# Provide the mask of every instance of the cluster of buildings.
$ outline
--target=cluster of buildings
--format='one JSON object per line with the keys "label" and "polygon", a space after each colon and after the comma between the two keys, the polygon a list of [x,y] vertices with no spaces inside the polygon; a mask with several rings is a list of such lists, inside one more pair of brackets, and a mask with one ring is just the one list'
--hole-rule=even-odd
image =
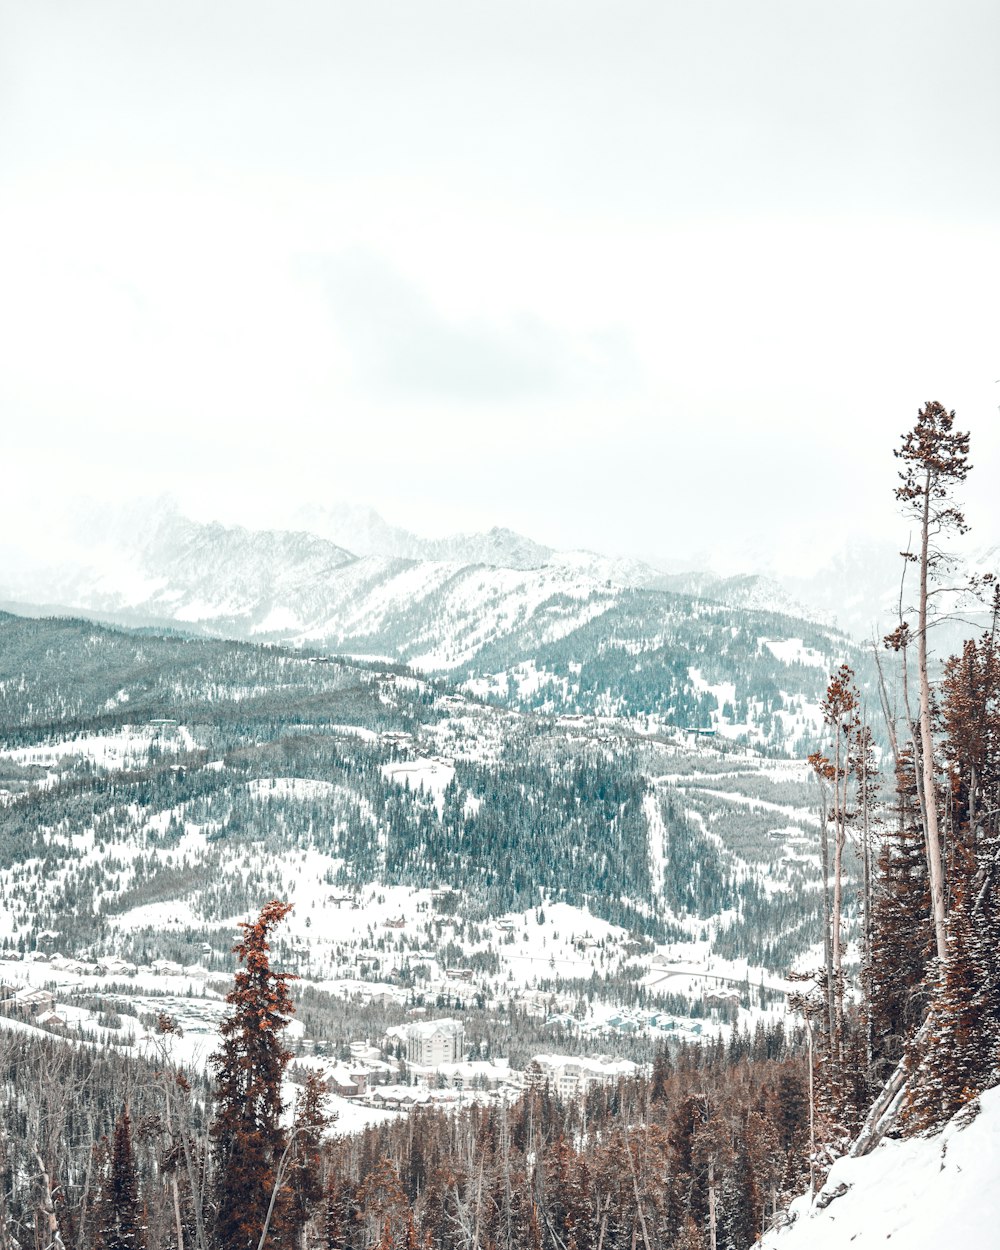
{"label": "cluster of buildings", "polygon": [[[637,1065],[627,1060],[584,1058],[554,1054],[536,1056],[524,1070],[511,1068],[507,1060],[468,1060],[465,1027],[459,1018],[416,1019],[388,1029],[378,1045],[354,1041],[336,1062],[307,1052],[301,1062],[320,1067],[332,1093],[370,1106],[400,1110],[428,1102],[450,1103],[464,1096],[514,1098],[524,1089],[546,1086],[565,1099],[584,1095],[596,1083],[608,1083],[636,1074]],[[165,959],[141,967],[113,955],[89,961],[36,953],[32,962],[47,964],[54,972],[131,978],[141,974],[208,976],[204,969],[185,967]],[[44,1027],[66,1027],[66,1016],[59,1011],[53,989],[0,982],[0,1010]],[[222,1003],[200,999],[179,1001],[158,997],[135,1001],[149,1012],[162,1005],[183,1020],[185,1033],[215,1033]],[[539,993],[531,1005],[539,1014],[569,1005]]]}
{"label": "cluster of buildings", "polygon": [[[15,962],[34,965],[38,970],[28,981],[0,978],[0,1012],[47,1029],[64,1030],[71,1024],[92,1024],[85,1009],[65,1004],[60,1008],[57,997],[61,988],[64,999],[76,993],[108,994],[107,980],[159,977],[183,977],[187,981],[208,982],[214,975],[200,965],[185,966],[167,959],[157,959],[147,964],[137,964],[113,954],[92,959],[68,957],[56,952],[37,950],[23,955],[13,952],[0,954],[0,960],[8,965]],[[217,1009],[216,1001],[199,998],[192,1000],[169,999],[181,1003],[181,1013],[192,1016],[185,1023],[185,1031],[217,1031],[219,1021],[212,1012]],[[160,995],[143,1003],[139,984],[135,992],[113,993],[109,1003],[116,998],[148,1011],[166,1010],[167,998]],[[106,983],[74,982],[71,977],[102,977]],[[50,973],[66,975],[65,981],[48,977]],[[58,937],[55,933],[39,934],[44,940]],[[43,987],[38,985],[39,971],[47,982]],[[136,1015],[136,1011],[123,1006],[125,1014]]]}
{"label": "cluster of buildings", "polygon": [[[594,1084],[609,1083],[635,1075],[640,1068],[632,1061],[606,1058],[584,1058],[551,1054],[536,1056],[524,1070],[509,1067],[507,1059],[469,1061],[465,1056],[465,1030],[461,1020],[446,1018],[409,1023],[388,1029],[380,1048],[363,1043],[351,1043],[351,1058],[321,1065],[332,1093],[378,1108],[403,1111],[430,1103],[450,1104],[470,1095],[481,1098],[517,1097],[523,1089],[546,1086],[562,1098],[582,1097]],[[406,1083],[399,1083],[405,1073]]]}
{"label": "cluster of buildings", "polygon": [[546,1085],[561,1098],[570,1099],[585,1095],[593,1085],[613,1083],[619,1079],[635,1076],[639,1070],[639,1065],[629,1060],[607,1058],[573,1057],[555,1054],[551,1055],[536,1055],[524,1071],[524,1085],[537,1088]]}
{"label": "cluster of buildings", "polygon": [[51,990],[10,984],[0,980],[0,1008],[8,1013],[44,1027],[58,1028],[65,1027],[66,1019],[57,1009],[55,996]]}
{"label": "cluster of buildings", "polygon": [[[46,964],[55,971],[80,975],[120,976],[135,977],[141,973],[162,976],[186,976],[204,979],[211,974],[199,965],[187,966],[165,959],[157,959],[148,964],[138,964],[123,959],[116,955],[103,956],[90,960],[64,956],[57,952],[53,953],[36,950],[22,955],[13,950],[1,956],[4,961]],[[211,948],[206,945],[202,950],[202,954],[211,954]]]}

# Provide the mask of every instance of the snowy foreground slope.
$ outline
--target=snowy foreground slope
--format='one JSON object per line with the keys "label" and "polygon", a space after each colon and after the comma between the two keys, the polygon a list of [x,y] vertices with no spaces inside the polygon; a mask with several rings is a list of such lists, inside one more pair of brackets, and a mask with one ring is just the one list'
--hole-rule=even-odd
{"label": "snowy foreground slope", "polygon": [[[797,1217],[791,1226],[768,1234],[761,1244],[771,1250],[856,1250],[877,1246],[898,1250],[996,1250],[1000,1242],[1000,1087],[983,1094],[981,1112],[971,1124],[962,1124],[967,1117],[961,1114],[935,1137],[885,1142],[867,1158],[837,1160],[812,1212],[805,1196],[792,1205],[791,1214]],[[818,1204],[846,1184],[848,1190],[821,1209]]]}

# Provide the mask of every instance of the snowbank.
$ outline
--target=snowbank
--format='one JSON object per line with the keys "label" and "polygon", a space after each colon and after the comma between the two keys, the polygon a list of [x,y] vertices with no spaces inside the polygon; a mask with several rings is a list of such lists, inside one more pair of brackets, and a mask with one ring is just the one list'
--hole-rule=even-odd
{"label": "snowbank", "polygon": [[[983,1094],[980,1114],[969,1124],[961,1113],[937,1137],[885,1142],[867,1158],[837,1160],[812,1211],[805,1196],[791,1206],[795,1221],[790,1227],[768,1234],[761,1244],[769,1250],[858,1250],[890,1244],[892,1250],[944,1250],[949,1247],[980,1250],[1000,1245],[1000,1087]],[[817,1204],[844,1186],[848,1189],[822,1209]]]}

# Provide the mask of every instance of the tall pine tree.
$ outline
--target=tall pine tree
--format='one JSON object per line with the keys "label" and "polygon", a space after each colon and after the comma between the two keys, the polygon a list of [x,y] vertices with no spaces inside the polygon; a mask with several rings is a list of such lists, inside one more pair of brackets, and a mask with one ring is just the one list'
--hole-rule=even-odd
{"label": "tall pine tree", "polygon": [[915,426],[905,434],[895,454],[904,464],[895,493],[905,512],[919,525],[920,551],[907,555],[918,569],[917,628],[919,703],[919,729],[924,828],[930,882],[931,910],[937,956],[943,966],[947,953],[946,903],[935,771],[936,756],[933,735],[933,717],[928,659],[928,631],[933,615],[932,600],[944,588],[933,584],[951,564],[941,545],[942,538],[950,533],[964,534],[968,527],[953,495],[954,487],[965,479],[969,471],[969,435],[954,429],[955,412],[946,410],[940,403],[931,400],[919,412]]}
{"label": "tall pine tree", "polygon": [[286,1240],[294,1222],[293,1205],[285,1194],[272,1195],[280,1179],[277,1172],[289,1140],[279,1120],[284,1109],[280,1083],[292,1054],[283,1043],[283,1033],[294,1010],[288,987],[292,975],[272,970],[269,955],[269,936],[291,909],[291,904],[273,900],[264,906],[255,922],[241,924],[245,937],[234,949],[243,968],[236,973],[234,988],[226,998],[233,1010],[221,1027],[222,1047],[210,1060],[215,1072],[216,1113],[210,1130],[215,1164],[215,1238],[220,1250],[256,1250],[271,1209],[269,1232],[279,1242]]}
{"label": "tall pine tree", "polygon": [[871,1041],[872,1080],[877,1085],[888,1076],[901,1058],[907,1039],[916,1032],[927,1007],[926,974],[933,951],[933,935],[928,920],[930,898],[927,865],[920,822],[919,780],[914,765],[912,748],[908,746],[900,752],[896,778],[896,826],[884,832],[878,856],[871,931],[871,952],[867,970],[865,989]]}
{"label": "tall pine tree", "polygon": [[126,1106],[116,1121],[111,1144],[107,1173],[99,1195],[97,1214],[96,1250],[141,1250],[145,1243],[137,1172],[131,1139],[130,1117]]}

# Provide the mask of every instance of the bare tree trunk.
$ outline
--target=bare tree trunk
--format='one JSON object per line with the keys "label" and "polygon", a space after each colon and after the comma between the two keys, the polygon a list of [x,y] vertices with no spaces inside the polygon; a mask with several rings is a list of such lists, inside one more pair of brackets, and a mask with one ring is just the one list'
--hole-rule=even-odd
{"label": "bare tree trunk", "polygon": [[178,1250],[184,1250],[183,1226],[182,1222],[178,1187],[176,1175],[172,1173],[171,1180],[172,1199],[175,1221],[175,1225]]}
{"label": "bare tree trunk", "polygon": [[[86,1237],[79,1237],[86,1229],[90,1217],[91,1203],[91,1195],[94,1177],[95,1154],[93,1148],[88,1152],[86,1168],[78,1209],[78,1238],[86,1243]],[[91,1114],[89,1137],[94,1141],[98,1140],[98,1134],[95,1117]]]}
{"label": "bare tree trunk", "polygon": [[501,1118],[501,1134],[502,1162],[504,1181],[504,1217],[506,1250],[513,1250],[512,1223],[512,1194],[510,1176],[510,1125],[505,1104],[505,1113]]}
{"label": "bare tree trunk", "polygon": [[925,480],[921,540],[918,634],[918,671],[920,702],[919,709],[922,766],[921,770],[926,843],[931,895],[931,912],[938,958],[943,966],[947,956],[947,944],[942,859],[937,810],[937,798],[934,773],[934,747],[932,734],[930,692],[927,654],[929,543],[929,514],[931,491],[931,475],[928,470]]}
{"label": "bare tree trunk", "polygon": [[[910,1078],[912,1063],[911,1053],[909,1049],[900,1060],[896,1068],[872,1106],[864,1124],[849,1152],[851,1157],[864,1156],[876,1147],[895,1123]],[[930,1017],[926,1017],[914,1038],[913,1053],[919,1053],[921,1043],[930,1031]]]}
{"label": "bare tree trunk", "polygon": [[[926,794],[923,782],[923,762],[925,754],[923,747],[922,732],[914,733],[915,719],[912,712],[909,690],[908,653],[905,641],[901,648],[902,686],[907,725],[913,752],[914,777],[920,815],[921,828],[925,831],[924,846],[929,879],[932,875],[930,842],[926,834],[928,822]],[[902,606],[902,586],[900,600],[900,620],[901,628],[903,623]],[[901,810],[899,821],[899,830],[903,829],[904,817]],[[933,924],[933,898],[930,918]],[[899,759],[897,755],[897,777]],[[940,866],[940,852],[937,858]],[[926,599],[926,581],[924,589]]]}
{"label": "bare tree trunk", "polygon": [[829,1035],[832,1041],[835,1030],[835,1011],[833,973],[830,885],[829,876],[829,845],[825,796],[821,791],[820,811],[821,853],[821,861],[823,889],[824,923],[824,958],[826,975],[827,1023]]}
{"label": "bare tree trunk", "polygon": [[[160,1056],[164,1066],[162,1072],[167,1131],[174,1136],[174,1117],[176,1113],[177,1130],[191,1195],[191,1202],[195,1225],[195,1238],[197,1250],[208,1250],[208,1240],[204,1220],[204,1197],[193,1153],[189,1120],[186,1104],[180,1099],[178,1106],[171,1103],[170,1084],[178,1079],[167,1069],[168,1057],[164,1049]],[[177,1176],[172,1175],[175,1213],[178,1209]],[[180,1218],[177,1214],[177,1229],[179,1250],[183,1250]]]}
{"label": "bare tree trunk", "polygon": [[883,670],[879,648],[877,644],[873,644],[873,652],[878,673],[880,702],[896,770],[898,772],[900,760],[900,753],[897,734],[895,712],[890,703]]}
{"label": "bare tree trunk", "polygon": [[814,1047],[813,1032],[811,1023],[807,1017],[806,1021],[808,1048],[808,1086],[809,1108],[810,1143],[809,1183],[810,1203],[815,1195],[816,1130],[815,1121]]}
{"label": "bare tree trunk", "polygon": [[626,1140],[625,1147],[629,1160],[631,1170],[634,1193],[642,1234],[645,1250],[651,1250],[640,1194],[635,1163],[629,1143]]}
{"label": "bare tree trunk", "polygon": [[872,952],[873,867],[872,862],[870,816],[872,776],[869,769],[871,734],[864,714],[859,729],[859,762],[860,802],[862,822],[863,912],[862,988],[863,1018],[865,1033],[865,1052],[866,1080],[871,1076],[874,1045],[871,1007],[870,1003]]}
{"label": "bare tree trunk", "polygon": [[[8,1200],[10,1193],[0,1192],[0,1250],[8,1250],[11,1244],[9,1231],[10,1219]],[[0,1124],[0,1167],[6,1168],[8,1161],[8,1149],[4,1128]]]}
{"label": "bare tree trunk", "polygon": [[42,1196],[41,1209],[48,1237],[46,1250],[50,1247],[55,1247],[59,1250],[66,1250],[60,1232],[54,1204],[51,1180],[48,1171],[40,1153],[36,1151],[35,1157],[39,1170],[42,1183]]}
{"label": "bare tree trunk", "polygon": [[484,1163],[484,1156],[481,1156],[476,1191],[474,1232],[473,1243],[474,1250],[479,1250],[481,1219],[483,1175]]}
{"label": "bare tree trunk", "polygon": [[265,1218],[260,1235],[257,1250],[263,1250],[266,1241],[278,1194],[285,1180],[289,1158],[297,1137],[303,1130],[293,1128],[277,1166]]}
{"label": "bare tree trunk", "polygon": [[710,1240],[710,1250],[717,1250],[717,1225],[716,1202],[714,1168],[714,1157],[710,1156],[708,1162],[709,1172],[708,1176],[709,1186],[709,1218]]}
{"label": "bare tree trunk", "polygon": [[842,1043],[843,993],[841,930],[842,900],[842,865],[844,846],[846,838],[846,814],[848,771],[842,759],[843,744],[839,719],[833,728],[836,736],[834,781],[834,872],[831,929],[831,966],[833,984],[832,988],[834,1008],[831,1053],[839,1063],[841,1056]]}
{"label": "bare tree trunk", "polygon": [[601,1216],[599,1232],[596,1250],[603,1250],[603,1244],[606,1232],[608,1216],[612,1199],[609,1193]]}

